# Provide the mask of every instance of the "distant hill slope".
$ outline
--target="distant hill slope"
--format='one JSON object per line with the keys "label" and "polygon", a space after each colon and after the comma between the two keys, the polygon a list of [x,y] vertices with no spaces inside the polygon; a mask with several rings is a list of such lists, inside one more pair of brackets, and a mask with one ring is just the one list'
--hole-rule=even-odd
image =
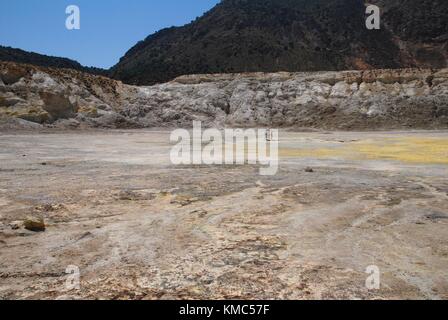
{"label": "distant hill slope", "polygon": [[249,72],[302,71],[414,67],[446,67],[448,59],[448,26],[448,0],[372,0],[368,2],[380,5],[383,11],[381,30],[370,31],[365,28],[365,0],[223,0],[220,4],[188,25],[161,30],[135,45],[109,72],[112,77],[131,84],[146,85],[167,81],[184,74]]}
{"label": "distant hill slope", "polygon": [[66,58],[56,57],[44,55],[4,46],[0,46],[0,61],[22,63],[45,67],[59,68],[63,68],[72,69],[94,74],[103,75],[107,75],[107,70],[97,68],[85,67],[76,61]]}

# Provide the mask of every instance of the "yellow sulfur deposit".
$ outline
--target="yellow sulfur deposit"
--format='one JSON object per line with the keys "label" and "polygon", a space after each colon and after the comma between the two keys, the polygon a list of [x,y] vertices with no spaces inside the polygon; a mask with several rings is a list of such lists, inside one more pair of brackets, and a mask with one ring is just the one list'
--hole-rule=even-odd
{"label": "yellow sulfur deposit", "polygon": [[333,147],[313,149],[280,149],[280,157],[301,157],[324,158],[338,158],[356,160],[388,160],[405,162],[409,163],[436,164],[448,164],[448,138],[443,138],[402,137],[404,138],[387,138],[379,140],[364,140]]}

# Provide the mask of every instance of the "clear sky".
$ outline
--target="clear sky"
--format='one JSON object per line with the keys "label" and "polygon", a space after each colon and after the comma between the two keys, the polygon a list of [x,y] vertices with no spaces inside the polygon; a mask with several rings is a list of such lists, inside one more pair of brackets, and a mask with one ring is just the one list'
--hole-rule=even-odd
{"label": "clear sky", "polygon": [[[185,25],[210,9],[221,1],[217,0],[0,0],[0,45],[9,46],[39,53],[50,55],[70,58],[79,61],[82,65],[108,68],[117,63],[120,57],[135,44],[149,35],[165,27]],[[68,5],[76,5],[80,8],[81,16],[81,29],[68,31],[65,26],[66,16],[65,10]]]}

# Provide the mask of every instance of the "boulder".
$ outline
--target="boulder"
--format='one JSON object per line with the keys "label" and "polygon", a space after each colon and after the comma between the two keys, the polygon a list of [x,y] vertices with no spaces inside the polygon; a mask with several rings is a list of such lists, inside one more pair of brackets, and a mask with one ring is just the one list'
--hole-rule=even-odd
{"label": "boulder", "polygon": [[32,108],[27,110],[20,112],[17,113],[17,117],[24,120],[35,123],[42,124],[49,121],[50,117],[50,115],[45,111],[40,109],[34,108]]}
{"label": "boulder", "polygon": [[44,92],[40,92],[40,96],[44,103],[43,109],[50,115],[51,120],[55,121],[59,119],[65,119],[72,118],[76,116],[77,108],[72,104],[67,96],[62,93]]}
{"label": "boulder", "polygon": [[25,228],[26,229],[35,232],[42,232],[46,230],[46,226],[43,218],[39,217],[28,216],[24,221],[23,224]]}
{"label": "boulder", "polygon": [[6,68],[2,69],[1,74],[0,72],[0,77],[3,83],[7,85],[12,85],[16,83],[23,78],[30,74],[29,70],[26,66],[17,64],[11,64]]}
{"label": "boulder", "polygon": [[52,124],[52,128],[53,127],[60,129],[74,129],[79,128],[80,124],[80,123],[78,120],[74,119],[61,119]]}

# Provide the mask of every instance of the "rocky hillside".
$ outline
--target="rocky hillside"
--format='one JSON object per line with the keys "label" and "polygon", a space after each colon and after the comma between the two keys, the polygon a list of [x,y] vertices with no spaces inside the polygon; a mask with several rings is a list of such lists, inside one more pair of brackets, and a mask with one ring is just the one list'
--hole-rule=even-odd
{"label": "rocky hillside", "polygon": [[414,67],[441,68],[448,66],[448,0],[371,0],[367,2],[379,5],[382,10],[382,30],[369,31],[365,26],[365,0],[224,0],[216,7],[186,26],[165,29],[150,36],[133,47],[110,72],[111,76],[130,84],[147,85],[167,81],[184,74],[253,72],[355,70]]}
{"label": "rocky hillside", "polygon": [[448,128],[448,69],[415,69],[294,73],[255,73],[182,76],[169,83],[145,87],[130,86],[104,77],[91,75],[71,70],[45,68],[11,63],[0,63],[0,128],[22,127],[31,128],[55,127],[66,128],[100,127],[105,128],[168,127],[190,127],[193,120],[200,120],[209,126],[263,126],[352,130],[418,128],[425,129]]}
{"label": "rocky hillside", "polygon": [[0,62],[0,119],[3,119],[3,127],[18,127],[33,128],[47,126],[51,127],[74,128],[82,126],[87,127],[109,127],[116,128],[121,126],[130,127],[124,118],[119,116],[120,111],[130,97],[135,95],[137,89],[124,85],[120,82],[101,76],[96,76],[71,69],[59,69],[39,67],[30,65],[7,62]]}
{"label": "rocky hillside", "polygon": [[4,46],[0,46],[0,61],[21,63],[28,64],[45,67],[60,68],[65,68],[72,69],[89,73],[101,75],[107,75],[108,71],[99,68],[89,67],[85,67],[76,61],[66,58],[56,57],[44,55]]}

